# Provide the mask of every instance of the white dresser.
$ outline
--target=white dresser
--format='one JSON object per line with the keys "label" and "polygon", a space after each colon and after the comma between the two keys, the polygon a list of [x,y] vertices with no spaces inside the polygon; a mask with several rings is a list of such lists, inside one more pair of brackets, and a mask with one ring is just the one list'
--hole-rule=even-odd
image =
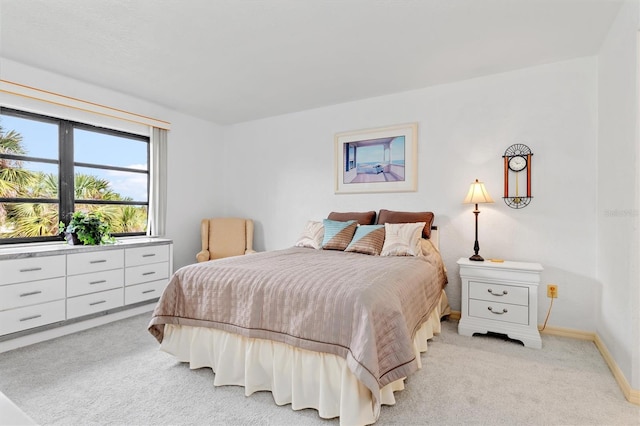
{"label": "white dresser", "polygon": [[0,247],[0,342],[36,332],[83,321],[116,312],[120,312],[156,301],[167,283],[173,268],[173,245],[171,240],[156,238],[129,238],[118,240],[117,244],[98,246],[72,246],[62,243],[36,245],[6,246]]}
{"label": "white dresser", "polygon": [[539,263],[477,261],[461,258],[458,262],[462,284],[461,317],[458,328],[459,334],[471,336],[475,333],[483,333],[492,332],[506,334],[511,338],[522,341],[526,347],[541,348],[542,344],[537,325],[537,310],[538,300],[537,291],[543,267]]}
{"label": "white dresser", "polygon": [[10,334],[19,331],[61,321],[66,320],[65,299],[66,291],[65,270],[65,254],[45,257],[8,260],[0,261],[0,335]]}

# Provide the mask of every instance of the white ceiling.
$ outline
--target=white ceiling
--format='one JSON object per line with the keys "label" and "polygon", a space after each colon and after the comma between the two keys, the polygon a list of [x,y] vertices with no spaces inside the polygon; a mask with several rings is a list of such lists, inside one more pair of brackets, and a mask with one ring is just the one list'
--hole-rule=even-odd
{"label": "white ceiling", "polygon": [[610,0],[203,0],[0,0],[0,56],[145,99],[216,123],[228,124],[387,94],[578,57],[596,54],[622,3]]}

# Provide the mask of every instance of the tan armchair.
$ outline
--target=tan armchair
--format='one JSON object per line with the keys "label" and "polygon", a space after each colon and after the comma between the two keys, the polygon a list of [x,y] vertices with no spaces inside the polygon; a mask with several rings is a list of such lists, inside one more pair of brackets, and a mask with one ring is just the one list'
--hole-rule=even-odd
{"label": "tan armchair", "polygon": [[253,237],[254,225],[252,219],[232,218],[211,218],[201,220],[201,232],[202,250],[196,256],[197,262],[202,262],[227,257],[255,253],[252,247],[253,241]]}

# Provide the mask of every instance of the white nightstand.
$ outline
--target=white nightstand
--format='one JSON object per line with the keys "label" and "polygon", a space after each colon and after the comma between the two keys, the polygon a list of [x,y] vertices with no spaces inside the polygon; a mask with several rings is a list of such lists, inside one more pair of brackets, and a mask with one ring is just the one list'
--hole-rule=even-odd
{"label": "white nightstand", "polygon": [[541,338],[537,326],[537,291],[543,267],[537,263],[514,262],[506,261],[501,263],[488,261],[481,262],[460,258],[458,262],[462,284],[461,317],[458,328],[459,334],[469,336],[478,333],[496,332],[506,334],[511,338],[522,341],[526,347],[542,348]]}

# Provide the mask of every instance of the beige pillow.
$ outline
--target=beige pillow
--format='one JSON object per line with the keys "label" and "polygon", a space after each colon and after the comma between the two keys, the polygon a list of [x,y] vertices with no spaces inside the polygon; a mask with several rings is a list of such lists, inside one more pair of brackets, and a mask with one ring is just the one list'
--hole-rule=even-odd
{"label": "beige pillow", "polygon": [[305,247],[317,249],[321,249],[324,235],[324,227],[322,222],[316,221],[308,221],[299,239],[295,244],[296,247]]}
{"label": "beige pillow", "polygon": [[420,239],[426,222],[418,222],[416,223],[398,223],[400,224],[385,223],[385,241],[380,256],[418,256],[422,254],[422,249],[420,243]]}

